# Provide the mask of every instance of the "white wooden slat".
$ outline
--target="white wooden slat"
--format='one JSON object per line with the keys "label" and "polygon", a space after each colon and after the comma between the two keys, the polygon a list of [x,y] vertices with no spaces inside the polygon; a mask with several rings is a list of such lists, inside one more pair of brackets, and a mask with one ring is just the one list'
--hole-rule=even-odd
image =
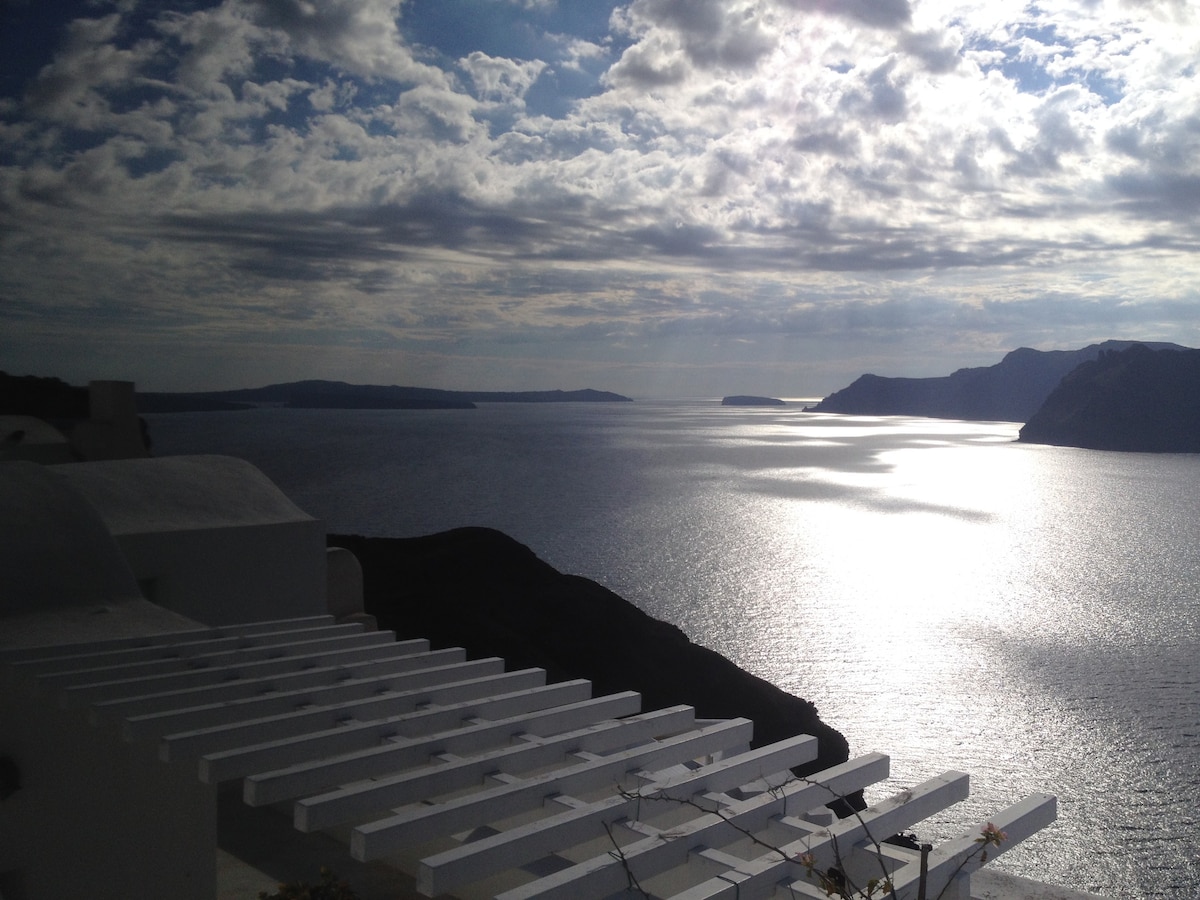
{"label": "white wooden slat", "polygon": [[967,774],[959,772],[949,772],[886,800],[857,815],[746,862],[737,871],[740,876],[735,889],[726,879],[712,879],[676,895],[675,900],[735,900],[758,900],[768,896],[781,879],[802,880],[805,874],[797,859],[801,854],[812,853],[817,869],[824,870],[836,863],[839,855],[850,855],[855,844],[872,838],[879,839],[907,830],[920,821],[967,797],[969,791]]}
{"label": "white wooden slat", "polygon": [[427,896],[436,896],[511,867],[523,865],[571,846],[600,837],[608,826],[637,813],[645,797],[649,798],[661,792],[684,800],[699,793],[725,791],[812,761],[818,753],[818,739],[805,735],[798,736],[721,760],[681,775],[672,775],[644,786],[633,796],[616,795],[605,800],[573,809],[487,837],[421,860],[417,878],[418,891]]}
{"label": "white wooden slat", "polygon": [[[356,827],[351,836],[351,851],[355,858],[364,861],[387,855],[417,838],[451,833],[455,830],[512,814],[529,803],[540,804],[546,796],[557,793],[573,793],[614,783],[638,767],[647,768],[700,757],[747,746],[752,735],[753,725],[749,720],[739,718],[608,757],[571,766],[544,775],[433,806],[407,810],[403,813]],[[295,824],[302,830],[307,830],[309,808],[302,802],[296,805]]]}
{"label": "white wooden slat", "polygon": [[284,738],[297,738],[312,731],[336,727],[339,723],[353,719],[363,720],[408,712],[424,704],[447,703],[543,685],[547,674],[541,669],[527,669],[520,671],[408,691],[384,694],[361,700],[236,722],[163,736],[159,743],[159,757],[165,761],[194,757],[219,750]]}
{"label": "white wooden slat", "polygon": [[201,626],[191,629],[154,634],[102,639],[94,641],[56,644],[29,647],[0,649],[0,663],[39,658],[57,658],[84,655],[122,649],[145,648],[195,640],[254,634],[273,631],[288,630],[334,624],[335,620],[332,615],[324,614],[315,616],[218,626]]}
{"label": "white wooden slat", "polygon": [[43,679],[74,671],[103,669],[138,663],[189,658],[201,654],[226,649],[249,649],[299,641],[311,637],[325,637],[361,633],[365,629],[361,622],[353,622],[277,631],[264,631],[247,634],[220,634],[198,635],[193,638],[140,647],[102,648],[77,654],[34,658],[16,661],[13,665],[26,673],[31,673]]}
{"label": "white wooden slat", "polygon": [[[419,768],[361,785],[354,785],[300,800],[297,804],[297,819],[303,816],[305,831],[330,827],[366,817],[382,810],[432,798],[481,783],[485,777],[495,777],[497,773],[516,776],[535,768],[563,761],[573,752],[606,753],[688,730],[694,723],[694,708],[678,706],[624,719],[591,723],[586,727],[540,740],[506,745],[478,755]],[[247,781],[247,792],[253,790],[253,782]]]}
{"label": "white wooden slat", "polygon": [[0,649],[0,663],[13,663],[24,661],[80,656],[114,650],[146,648],[182,641],[192,641],[200,639],[209,639],[222,636],[214,627],[201,626],[194,629],[148,635],[106,639],[94,641]]}
{"label": "white wooden slat", "polygon": [[245,662],[303,655],[310,652],[339,647],[390,645],[394,642],[394,634],[384,631],[368,632],[347,632],[283,644],[275,643],[249,647],[238,647],[187,657],[158,659],[116,666],[74,670],[38,676],[38,684],[53,688],[64,688],[71,685],[89,684],[120,679],[139,678],[162,673],[183,672],[237,662]]}
{"label": "white wooden slat", "polygon": [[254,634],[272,631],[292,631],[308,629],[319,626],[336,624],[336,618],[331,614],[319,614],[311,616],[306,616],[283,619],[266,620],[215,626],[212,627],[219,632],[234,634]]}
{"label": "white wooden slat", "polygon": [[[806,780],[795,778],[772,790],[734,803],[717,812],[700,812],[686,825],[674,827],[669,835],[652,836],[623,846],[620,853],[640,878],[649,878],[685,864],[691,851],[699,846],[721,847],[744,837],[746,833],[760,830],[777,817],[823,806],[833,797],[845,796],[888,777],[890,763],[888,757],[876,752],[821,771]],[[512,897],[572,898],[586,896],[601,896],[621,890],[628,880],[622,861],[614,854],[605,853],[530,885],[515,889]]]}
{"label": "white wooden slat", "polygon": [[51,682],[78,672],[93,672],[144,663],[181,660],[202,653],[237,649],[243,640],[241,636],[201,634],[190,640],[139,647],[101,650],[76,654],[29,659],[16,662],[14,666],[20,673],[35,676],[41,681]]}
{"label": "white wooden slat", "polygon": [[425,763],[431,757],[441,754],[462,755],[505,745],[518,735],[548,736],[581,728],[588,724],[632,715],[640,712],[640,694],[624,692],[556,708],[458,728],[429,735],[394,741],[329,758],[316,759],[282,769],[250,775],[244,785],[244,798],[251,805],[261,805],[290,800],[337,785],[393,773]]}
{"label": "white wooden slat", "polygon": [[326,677],[323,684],[269,693],[259,692],[248,697],[127,717],[123,725],[124,736],[130,740],[216,726],[240,719],[261,718],[311,707],[326,707],[336,704],[356,701],[388,693],[394,694],[437,685],[463,681],[500,674],[504,669],[504,660],[494,657],[427,669],[386,673],[364,678],[353,678],[339,681]]}
{"label": "white wooden slat", "polygon": [[406,739],[469,726],[474,718],[495,719],[547,712],[564,705],[587,701],[591,694],[591,682],[580,679],[547,685],[541,685],[383,717],[373,720],[353,722],[305,734],[302,742],[292,737],[249,744],[205,754],[200,760],[200,779],[205,783],[217,783],[316,759],[376,746],[383,740]]}
{"label": "white wooden slat", "polygon": [[309,686],[332,684],[351,678],[360,678],[390,672],[398,673],[454,664],[465,659],[465,652],[456,650],[416,653],[384,644],[338,654],[332,661],[323,661],[321,657],[291,657],[258,662],[247,666],[200,670],[190,674],[207,676],[207,682],[162,690],[163,681],[180,676],[162,676],[111,683],[104,687],[84,686],[82,692],[72,687],[63,692],[71,696],[67,705],[73,705],[91,690],[93,718],[143,715],[248,698],[267,693],[277,693]]}
{"label": "white wooden slat", "polygon": [[[1057,814],[1056,798],[1052,795],[1034,794],[996,814],[988,822],[1007,834],[1007,838],[998,846],[986,846],[987,859],[991,860],[1015,847],[1024,840],[1055,821]],[[969,875],[984,865],[979,852],[981,848],[976,841],[986,823],[981,822],[974,830],[958,838],[933,847],[928,860],[927,896],[937,897],[949,880],[957,875]],[[919,862],[914,861],[895,874],[893,881],[897,900],[913,900],[917,897],[919,878]]]}

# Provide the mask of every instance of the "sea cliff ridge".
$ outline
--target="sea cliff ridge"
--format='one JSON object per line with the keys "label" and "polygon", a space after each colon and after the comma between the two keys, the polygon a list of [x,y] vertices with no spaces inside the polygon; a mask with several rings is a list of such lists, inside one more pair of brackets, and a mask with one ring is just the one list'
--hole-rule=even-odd
{"label": "sea cliff ridge", "polygon": [[1144,452],[1200,452],[1200,350],[1153,350],[1143,345],[1135,345],[1122,351],[1110,350],[1070,372],[1019,432],[1020,442],[1078,447],[1087,449]]}
{"label": "sea cliff ridge", "polygon": [[849,751],[845,737],[820,719],[815,705],[743,670],[718,653],[692,642],[679,628],[648,615],[612,591],[587,578],[560,573],[513,538],[490,528],[470,527],[421,537],[397,538],[329,535],[328,544],[351,550],[363,565],[365,609],[400,637],[426,637],[436,646],[461,646],[472,656],[500,656],[515,668],[530,666],[545,668],[551,681],[586,677],[597,695],[632,689],[640,693],[647,710],[686,703],[704,718],[746,717],[755,723],[753,746],[761,746],[805,732],[818,738],[820,755],[811,765],[812,772],[847,760]]}
{"label": "sea cliff ridge", "polygon": [[898,415],[990,421],[1028,422],[1064,377],[1081,364],[1096,359],[1104,352],[1125,350],[1140,342],[1152,350],[1183,350],[1188,349],[1174,343],[1110,340],[1079,349],[1043,351],[1027,348],[1012,350],[996,365],[961,369],[947,376],[920,378],[886,377],[866,373],[844,389],[835,392],[806,410],[861,415]]}

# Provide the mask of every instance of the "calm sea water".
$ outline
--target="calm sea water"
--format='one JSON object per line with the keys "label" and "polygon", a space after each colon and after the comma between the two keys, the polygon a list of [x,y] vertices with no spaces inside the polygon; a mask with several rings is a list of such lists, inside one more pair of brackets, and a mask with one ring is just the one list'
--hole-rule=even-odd
{"label": "calm sea water", "polygon": [[733,409],[702,401],[623,404],[485,405],[474,411],[260,411],[151,416],[156,454],[221,452],[249,459],[332,532],[404,537],[470,524],[499,527],[561,570],[593,578],[743,667],[817,704],[824,719],[848,736],[853,754],[877,750],[891,754],[893,778],[874,798],[953,768],[972,773],[972,798],[933,823],[928,837],[939,840],[1034,791],[1058,795],[1059,821],[992,864],[1000,869],[1114,897],[1200,898],[1200,455],[1141,455],[1019,445],[1014,424],[805,414],[799,408]]}

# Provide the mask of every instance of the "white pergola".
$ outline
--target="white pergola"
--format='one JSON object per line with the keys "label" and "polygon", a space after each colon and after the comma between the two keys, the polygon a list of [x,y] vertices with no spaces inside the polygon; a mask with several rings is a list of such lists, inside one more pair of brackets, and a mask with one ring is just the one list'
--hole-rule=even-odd
{"label": "white pergola", "polygon": [[[751,750],[752,723],[746,719],[704,720],[686,705],[646,712],[632,691],[594,698],[585,680],[548,684],[541,668],[507,672],[501,659],[468,660],[461,649],[431,650],[427,641],[397,641],[394,635],[317,617],[1,652],[4,685],[87,719],[97,728],[96,745],[105,739],[151,748],[161,763],[190,770],[214,803],[216,787],[240,780],[245,804],[289,809],[296,829],[338,835],[358,860],[380,860],[411,873],[420,894],[517,900],[602,898],[628,891],[685,900],[826,897],[813,873],[830,871],[856,885],[886,874],[899,898],[916,898],[925,868],[927,897],[967,898],[972,874],[984,863],[980,821],[925,854],[880,842],[968,797],[968,775],[950,771],[839,821],[825,805],[888,778],[888,757],[870,753],[802,779],[790,771],[816,758],[816,739],[805,735]],[[1008,839],[986,851],[991,860],[1055,819],[1054,797],[1036,794],[988,818]]]}

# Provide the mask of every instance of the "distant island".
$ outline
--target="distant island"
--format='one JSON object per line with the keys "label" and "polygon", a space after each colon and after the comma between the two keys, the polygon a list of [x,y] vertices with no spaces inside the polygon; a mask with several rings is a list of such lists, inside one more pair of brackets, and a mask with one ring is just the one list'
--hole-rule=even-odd
{"label": "distant island", "polygon": [[1019,440],[1024,442],[1107,450],[1154,452],[1200,452],[1200,350],[1153,350],[1149,345],[1135,345],[1121,351],[1108,350],[1068,373],[1020,431]]}
{"label": "distant island", "polygon": [[[1040,351],[1028,348],[1015,349],[993,366],[961,369],[948,376],[923,378],[897,378],[866,374],[847,387],[832,394],[806,410],[861,415],[898,415],[990,421],[1028,422],[1066,375],[1082,364],[1096,359],[1103,353],[1126,350],[1139,342],[1111,340],[1072,351]],[[1180,351],[1188,349],[1176,344],[1151,342],[1142,344],[1146,349]]]}
{"label": "distant island", "polygon": [[723,398],[721,406],[782,406],[786,405],[785,401],[781,399],[749,395],[731,395]]}
{"label": "distant island", "polygon": [[182,393],[138,392],[136,398],[138,412],[153,413],[232,410],[266,407],[297,409],[474,409],[478,403],[632,402],[630,398],[614,393],[589,389],[570,391],[561,390],[502,392],[474,391],[455,391],[403,386],[360,385],[324,380],[307,380],[257,388],[210,392],[186,392]]}

